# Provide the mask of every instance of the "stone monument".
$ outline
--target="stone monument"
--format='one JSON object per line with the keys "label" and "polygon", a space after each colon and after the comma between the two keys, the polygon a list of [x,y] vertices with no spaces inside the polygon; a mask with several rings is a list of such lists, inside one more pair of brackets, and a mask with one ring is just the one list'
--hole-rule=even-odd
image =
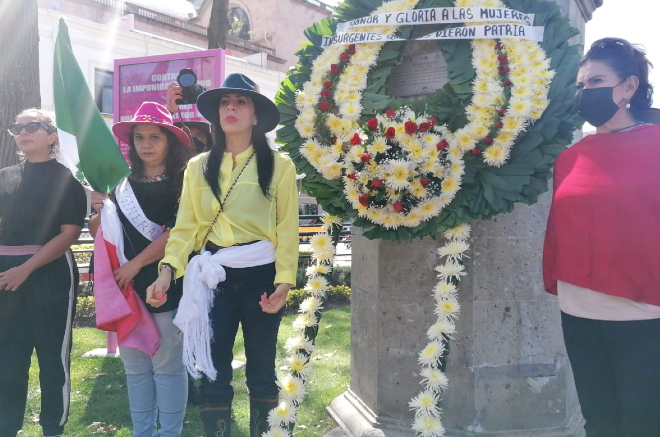
{"label": "stone monument", "polygon": [[[555,299],[543,290],[541,275],[541,252],[550,196],[545,193],[534,206],[517,205],[513,212],[485,222],[474,222],[470,258],[464,261],[469,276],[460,283],[461,314],[450,349],[447,373],[450,385],[443,395],[443,420],[448,436],[559,437],[583,435],[582,420],[569,364],[563,344],[558,306]],[[330,413],[348,435],[357,437],[376,436],[399,437],[415,435],[410,428],[413,417],[407,402],[420,391],[417,359],[419,350],[426,344],[425,330],[435,319],[431,295],[436,280],[430,272],[438,262],[436,251],[440,243],[429,238],[402,243],[365,239],[356,228],[353,242],[351,378],[349,390],[335,399],[329,408]],[[582,32],[593,11],[602,4],[602,0],[556,0],[565,16]],[[579,36],[571,43],[582,43]]]}

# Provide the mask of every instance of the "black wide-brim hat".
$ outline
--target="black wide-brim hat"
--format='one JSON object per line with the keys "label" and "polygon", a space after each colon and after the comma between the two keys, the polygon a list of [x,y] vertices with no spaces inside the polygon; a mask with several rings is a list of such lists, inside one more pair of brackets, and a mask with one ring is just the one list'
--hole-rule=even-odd
{"label": "black wide-brim hat", "polygon": [[238,94],[250,97],[254,103],[255,111],[259,128],[266,132],[272,131],[279,123],[280,118],[280,114],[275,103],[265,96],[260,93],[257,85],[248,77],[242,74],[236,73],[232,73],[226,77],[221,87],[203,92],[197,99],[197,108],[204,117],[211,122],[219,122],[219,105],[221,97],[228,94]]}

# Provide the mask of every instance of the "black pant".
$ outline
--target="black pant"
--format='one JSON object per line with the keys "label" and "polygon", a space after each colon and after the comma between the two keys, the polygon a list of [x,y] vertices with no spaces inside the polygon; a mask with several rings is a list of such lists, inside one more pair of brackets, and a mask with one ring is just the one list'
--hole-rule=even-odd
{"label": "black pant", "polygon": [[[70,390],[70,355],[72,335],[72,325],[75,308],[75,293],[78,283],[78,272],[71,255],[67,254],[35,271],[17,291],[0,291],[0,437],[13,437],[22,428],[28,389],[28,379],[32,353],[36,349],[40,369],[41,405],[40,422],[45,436],[61,435],[68,417]],[[0,271],[5,271],[15,261],[0,257]]]}
{"label": "black pant", "polygon": [[660,319],[636,321],[606,321],[585,319],[562,313],[562,323],[566,347],[573,371],[578,395],[584,418],[587,437],[660,437]]}
{"label": "black pant", "polygon": [[279,391],[276,381],[275,361],[278,331],[284,309],[275,314],[264,313],[259,304],[262,293],[272,294],[274,290],[275,265],[273,263],[260,266],[238,269],[225,267],[227,274],[226,281],[220,283],[217,289],[211,315],[214,339],[211,345],[211,352],[214,365],[217,371],[217,379],[212,382],[203,377],[200,389],[203,403],[217,405],[231,405],[234,393],[231,385],[232,373],[233,346],[239,323],[242,325],[246,357],[246,381],[250,395],[254,398],[277,399]]}

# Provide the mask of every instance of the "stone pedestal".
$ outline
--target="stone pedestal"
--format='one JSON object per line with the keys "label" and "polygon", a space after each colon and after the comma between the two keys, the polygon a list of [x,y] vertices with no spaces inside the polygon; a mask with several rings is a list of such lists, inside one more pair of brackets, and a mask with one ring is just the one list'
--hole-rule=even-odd
{"label": "stone pedestal", "polygon": [[[556,299],[543,290],[541,275],[541,253],[550,195],[546,194],[532,207],[520,205],[511,213],[487,222],[474,222],[470,256],[465,263],[469,275],[461,282],[459,297],[461,309],[455,337],[451,343],[447,374],[451,385],[444,395],[443,421],[449,436],[563,437],[580,435],[582,424],[570,369],[564,348]],[[436,250],[443,243],[429,239],[405,243],[366,240],[356,232],[353,241],[351,379],[349,391],[334,400],[329,409],[342,428],[351,436],[414,436],[411,427],[413,415],[408,406],[408,401],[421,390],[417,354],[427,343],[425,331],[435,320],[432,290],[436,280],[433,269],[439,262]]]}

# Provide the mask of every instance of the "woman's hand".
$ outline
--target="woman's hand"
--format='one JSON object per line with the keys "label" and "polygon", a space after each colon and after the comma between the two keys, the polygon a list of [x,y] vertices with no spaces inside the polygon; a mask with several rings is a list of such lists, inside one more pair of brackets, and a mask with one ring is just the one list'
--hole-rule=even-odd
{"label": "woman's hand", "polygon": [[103,202],[108,196],[105,194],[99,192],[93,191],[91,194],[91,205],[94,210],[97,214],[99,214],[103,206]]}
{"label": "woman's hand", "polygon": [[135,277],[139,272],[141,270],[142,266],[133,259],[117,269],[113,271],[114,277],[117,284],[122,290],[126,290]]}
{"label": "woman's hand", "polygon": [[178,109],[178,105],[176,104],[176,100],[182,98],[182,90],[180,86],[175,82],[173,82],[168,85],[167,93],[166,91],[166,97],[167,101],[166,106],[167,110],[171,113],[175,113]]}
{"label": "woman's hand", "polygon": [[277,285],[276,289],[269,297],[265,292],[261,297],[259,304],[261,307],[263,312],[273,314],[277,313],[286,303],[286,299],[289,291],[292,285],[284,283]]}
{"label": "woman's hand", "polygon": [[20,285],[22,285],[28,277],[32,272],[29,268],[24,265],[20,265],[0,273],[0,290],[12,291],[16,291]]}
{"label": "woman's hand", "polygon": [[167,300],[167,294],[172,278],[172,273],[167,269],[161,269],[159,276],[146,290],[146,302],[156,308],[162,306]]}

